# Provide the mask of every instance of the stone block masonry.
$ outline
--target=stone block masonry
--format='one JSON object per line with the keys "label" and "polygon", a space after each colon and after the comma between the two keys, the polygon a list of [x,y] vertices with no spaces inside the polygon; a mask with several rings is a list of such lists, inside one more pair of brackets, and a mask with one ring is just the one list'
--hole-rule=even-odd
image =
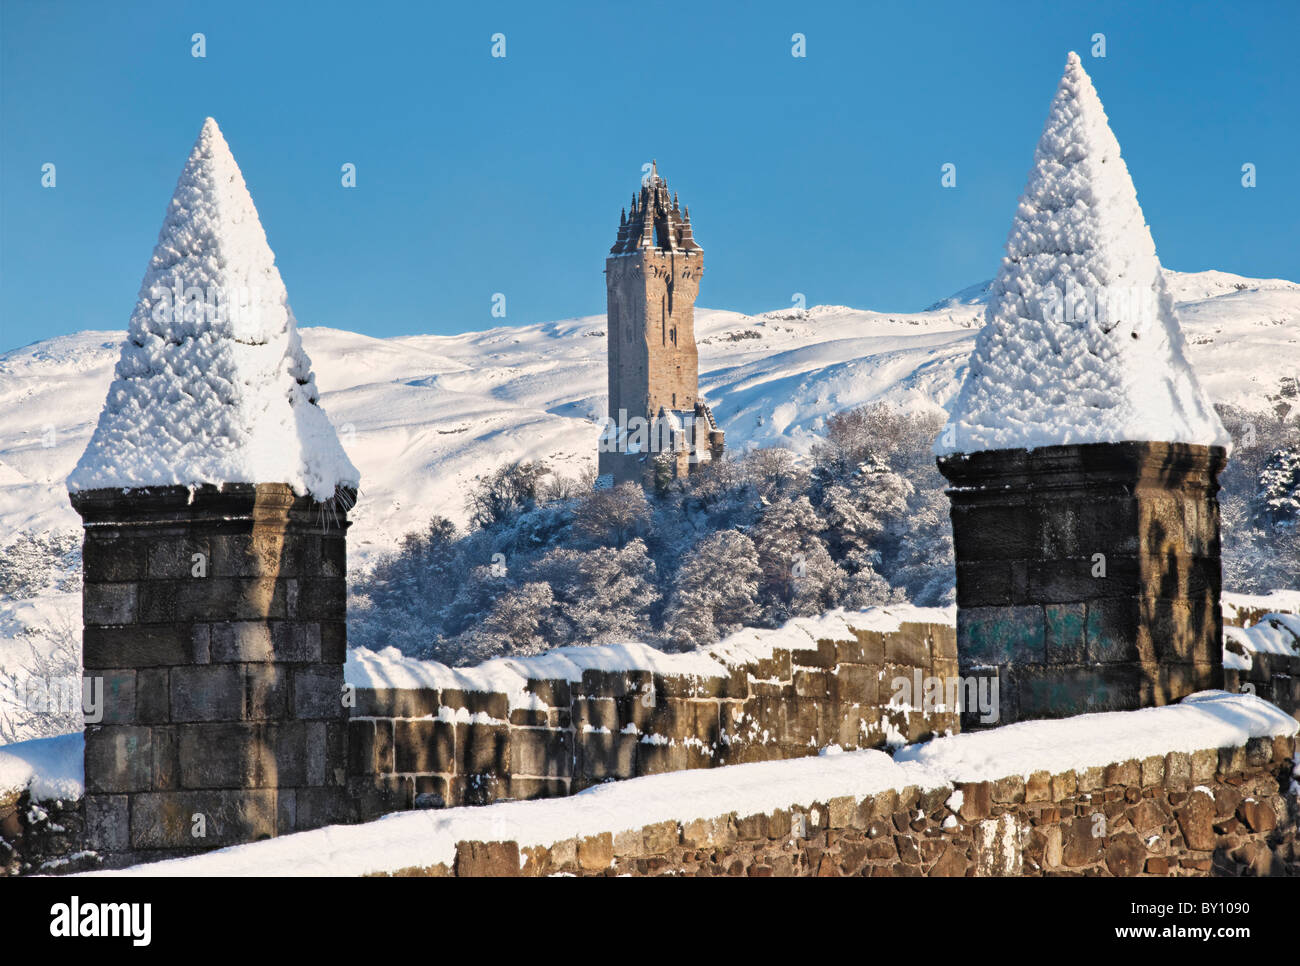
{"label": "stone block masonry", "polygon": [[988,451],[940,457],[938,466],[948,479],[957,566],[958,648],[962,672],[998,676],[1005,722],[1167,704],[1195,691],[1223,687],[1220,544],[1216,480],[1226,458],[1222,448],[1180,444],[1127,442]]}
{"label": "stone block masonry", "polygon": [[338,506],[300,497],[284,484],[214,486],[84,491],[71,496],[84,524],[84,675],[103,682],[104,704],[100,720],[87,722],[85,733],[85,815],[88,847],[103,853],[110,864],[183,854],[353,819],[356,811],[346,791],[347,710],[343,701],[343,667],[346,649],[346,515],[352,494],[344,494]]}
{"label": "stone block masonry", "polygon": [[[403,688],[357,687],[349,728],[349,781],[365,817],[402,809],[564,796],[607,781],[692,769],[815,755],[831,746],[847,749],[886,747],[959,730],[956,708],[914,700],[895,700],[893,682],[956,677],[956,638],[950,611],[933,611],[935,623],[898,622],[893,630],[869,630],[879,615],[846,613],[840,627],[799,620],[778,631],[747,631],[757,641],[780,635],[782,644],[727,656],[707,649],[688,656],[648,651],[642,669],[635,654],[619,652],[625,670],[589,668],[562,678],[543,677],[544,654],[518,694],[468,689],[442,665],[443,687]],[[678,674],[654,665],[680,657],[685,662],[703,661],[713,672]],[[600,648],[576,648],[587,654],[599,663]],[[366,673],[357,673],[361,683],[374,683]],[[511,663],[528,669],[528,659]]]}

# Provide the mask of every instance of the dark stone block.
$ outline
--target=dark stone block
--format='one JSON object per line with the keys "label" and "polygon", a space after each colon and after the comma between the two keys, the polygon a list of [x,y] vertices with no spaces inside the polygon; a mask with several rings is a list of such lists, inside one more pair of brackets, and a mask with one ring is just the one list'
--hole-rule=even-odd
{"label": "dark stone block", "polygon": [[991,607],[1008,606],[1019,601],[1014,588],[1013,561],[980,560],[958,562],[956,569],[956,584],[957,602],[960,607]]}
{"label": "dark stone block", "polygon": [[171,691],[171,718],[177,722],[223,721],[238,720],[244,714],[244,676],[239,665],[208,665],[195,667],[176,667],[171,670],[169,682]]}
{"label": "dark stone block", "polygon": [[112,539],[88,533],[83,543],[82,554],[83,573],[90,579],[99,582],[124,582],[137,581],[145,576],[146,545],[141,541],[125,538]]}
{"label": "dark stone block", "polygon": [[439,692],[432,689],[403,688],[382,689],[358,688],[355,693],[356,707],[351,711],[354,717],[402,717],[419,718],[437,714],[442,704]]}
{"label": "dark stone block", "polygon": [[1087,713],[1133,709],[1143,705],[1144,686],[1151,686],[1154,667],[1135,664],[1124,665],[1015,667],[1010,670],[1010,683],[1016,694],[1016,720],[1068,717]]}
{"label": "dark stone block", "polygon": [[446,689],[439,692],[442,705],[455,709],[463,709],[472,714],[484,714],[493,719],[505,721],[509,711],[509,698],[503,693]]}
{"label": "dark stone block", "polygon": [[[288,713],[289,685],[289,670],[282,665],[272,664],[243,664],[245,682],[244,689],[243,719],[253,721],[284,719]],[[301,671],[295,672],[295,702],[297,699],[297,675]],[[335,696],[336,703],[342,702],[337,690]]]}
{"label": "dark stone block", "polygon": [[335,719],[345,716],[346,712],[343,703],[343,672],[340,666],[296,666],[292,671],[292,714],[297,719]]}
{"label": "dark stone block", "polygon": [[153,762],[153,778],[151,790],[174,790],[182,787],[181,772],[181,726],[158,726],[151,729],[151,742]]}
{"label": "dark stone block", "polygon": [[[209,651],[210,662],[216,663],[268,662],[274,659],[271,628],[267,623],[260,621],[228,621],[210,624]],[[276,624],[281,628],[289,625]]]}
{"label": "dark stone block", "polygon": [[454,773],[456,764],[455,743],[455,732],[451,723],[434,719],[418,719],[398,719],[393,724],[395,735],[395,771],[402,773],[431,773],[435,772]]}
{"label": "dark stone block", "polygon": [[959,609],[957,630],[959,655],[964,664],[979,665],[996,665],[1020,662],[1042,663],[1045,658],[1045,630],[1043,609],[1037,606],[998,608],[973,608]]}
{"label": "dark stone block", "polygon": [[1080,603],[1052,604],[1044,605],[1044,613],[1046,636],[1046,661],[1050,664],[1082,663],[1085,658],[1087,605]]}
{"label": "dark stone block", "polygon": [[520,728],[511,730],[511,759],[513,771],[516,775],[546,778],[569,778],[573,775],[574,754],[572,733],[565,731]]}
{"label": "dark stone block", "polygon": [[313,619],[321,621],[346,621],[346,581],[341,578],[322,578],[302,579],[298,581],[298,614],[310,614]]}
{"label": "dark stone block", "polygon": [[1092,557],[1044,560],[1035,563],[1029,573],[1028,599],[1044,603],[1081,603],[1101,599],[1131,596],[1139,580],[1138,558],[1121,556],[1098,550],[1104,561]]}
{"label": "dark stone block", "polygon": [[131,846],[137,849],[191,848],[195,849],[214,848],[275,836],[277,828],[277,810],[276,793],[274,789],[249,789],[245,790],[174,791],[142,793],[131,797]]}
{"label": "dark stone block", "polygon": [[102,684],[102,702],[100,724],[138,724],[136,709],[136,672],[129,670],[102,670],[90,675]]}
{"label": "dark stone block", "polygon": [[488,773],[501,777],[507,776],[510,772],[510,729],[504,725],[470,724],[456,723],[455,728],[455,748],[459,774],[468,775],[479,773]]}
{"label": "dark stone block", "polygon": [[[332,825],[353,823],[359,820],[358,805],[344,788],[318,787],[302,787],[294,790],[295,800],[295,830],[302,831]],[[409,779],[400,782],[396,794],[396,800],[403,804],[399,807],[410,808],[414,800]]]}
{"label": "dark stone block", "polygon": [[151,734],[149,727],[123,725],[95,725],[85,729],[84,769],[87,794],[143,791],[150,788],[153,780]]}
{"label": "dark stone block", "polygon": [[227,789],[273,787],[277,784],[274,749],[270,746],[266,727],[255,723],[223,722],[215,723],[190,724],[180,729],[180,751],[181,785],[188,789]]}
{"label": "dark stone block", "polygon": [[992,560],[1021,560],[1034,559],[1039,552],[1038,518],[1027,500],[1016,503],[1009,494],[1005,499],[1009,505],[965,506],[954,504],[951,511],[956,559],[965,562]]}
{"label": "dark stone block", "polygon": [[345,662],[347,645],[346,624],[342,621],[327,621],[323,620],[318,623],[320,638],[320,660],[324,663],[341,664]]}
{"label": "dark stone block", "polygon": [[133,582],[129,583],[92,583],[88,578],[83,587],[83,617],[85,624],[102,626],[130,624],[136,620],[137,608],[137,584]]}
{"label": "dark stone block", "polygon": [[169,625],[154,627],[125,626],[121,627],[85,627],[83,634],[83,666],[89,669],[122,668],[183,665],[190,664],[192,659],[188,630]]}
{"label": "dark stone block", "polygon": [[[195,565],[201,565],[208,575],[212,574],[209,540],[191,537],[171,537],[150,541],[147,545],[147,571],[151,583],[172,579],[204,579],[195,574]],[[202,555],[203,559],[196,561],[195,554]]]}
{"label": "dark stone block", "polygon": [[[641,760],[651,748],[669,749],[667,744],[653,746],[646,744],[639,744],[637,736],[628,734],[589,732],[577,732],[574,738],[576,745],[576,777],[582,788],[611,779],[623,779],[647,773],[641,765]],[[678,770],[685,767],[685,755],[680,753],[680,765],[663,770]],[[671,749],[681,753],[685,750],[679,745],[674,745]]]}
{"label": "dark stone block", "polygon": [[353,720],[348,723],[348,771],[350,775],[391,774],[395,769],[394,731],[392,720]]}
{"label": "dark stone block", "polygon": [[139,605],[138,622],[144,624],[172,624],[176,619],[176,602],[181,582],[172,580],[150,580],[139,585]]}
{"label": "dark stone block", "polygon": [[136,672],[135,721],[143,724],[164,723],[170,720],[169,701],[169,676],[167,668],[146,668]]}
{"label": "dark stone block", "polygon": [[512,775],[508,784],[509,798],[525,800],[566,797],[570,792],[570,784],[568,779],[551,779]]}
{"label": "dark stone block", "polygon": [[1138,646],[1141,615],[1135,599],[1125,598],[1092,601],[1087,604],[1086,643],[1088,660],[1095,663],[1122,663],[1143,660],[1152,661],[1156,655],[1149,652],[1143,653]]}

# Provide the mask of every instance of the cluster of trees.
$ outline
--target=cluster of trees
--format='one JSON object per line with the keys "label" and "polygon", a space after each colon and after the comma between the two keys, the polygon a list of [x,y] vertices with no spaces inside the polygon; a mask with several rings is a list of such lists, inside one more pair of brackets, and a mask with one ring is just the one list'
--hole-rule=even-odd
{"label": "cluster of trees", "polygon": [[[81,630],[79,621],[56,610],[45,623],[19,629],[14,621],[14,641],[26,644],[26,657],[20,659],[11,643],[7,656],[11,666],[0,666],[0,744],[77,731],[82,727],[81,690]],[[81,532],[76,530],[41,532],[19,531],[0,550],[0,600],[26,600],[45,594],[78,592],[81,588]]]}
{"label": "cluster of trees", "polygon": [[903,600],[935,605],[953,600],[952,545],[946,498],[929,448],[943,420],[876,405],[838,414],[827,421],[825,438],[805,460],[784,449],[758,449],[708,467],[685,480],[665,481],[648,493],[634,483],[594,490],[591,480],[555,480],[541,464],[526,462],[505,465],[482,481],[469,499],[470,527],[465,533],[438,517],[353,583],[349,639],[357,646],[395,646],[407,653],[461,665],[495,656],[529,654],[560,645],[640,640],[674,651],[712,642],[743,626],[777,626],[792,617],[815,615],[835,606],[860,607]]}
{"label": "cluster of trees", "polygon": [[[536,653],[555,646],[641,640],[672,651],[713,642],[743,626],[769,627],[839,606],[857,608],[905,600],[922,605],[949,603],[954,597],[953,553],[947,500],[930,449],[943,420],[874,404],[828,418],[824,438],[804,460],[784,448],[756,449],[711,466],[686,480],[663,480],[651,493],[631,484],[596,491],[592,479],[558,480],[539,462],[503,465],[469,496],[470,527],[465,531],[438,517],[354,582],[350,616],[350,642],[371,648],[395,645],[405,653],[463,665],[498,656]],[[1300,426],[1294,416],[1221,407],[1219,413],[1237,441],[1220,492],[1225,588],[1248,593],[1300,585]]]}
{"label": "cluster of trees", "polygon": [[1220,478],[1220,502],[1224,589],[1247,593],[1260,593],[1277,588],[1300,588],[1300,411],[1290,411],[1282,404],[1276,412],[1250,411],[1222,405],[1217,407],[1222,420],[1234,437],[1232,456]]}

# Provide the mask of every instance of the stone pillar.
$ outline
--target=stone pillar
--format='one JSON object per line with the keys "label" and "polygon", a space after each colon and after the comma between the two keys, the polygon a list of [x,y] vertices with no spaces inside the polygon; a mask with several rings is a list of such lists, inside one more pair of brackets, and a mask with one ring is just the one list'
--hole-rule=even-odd
{"label": "stone pillar", "polygon": [[[949,481],[957,569],[958,653],[962,675],[997,675],[1001,723],[1167,704],[1195,691],[1223,686],[1220,545],[1217,477],[1226,460],[1224,448],[1152,442],[1126,442],[978,452],[939,457],[938,467]],[[977,727],[978,721],[964,716],[963,727]]]}
{"label": "stone pillar", "polygon": [[103,680],[103,717],[88,716],[85,734],[85,802],[89,843],[115,864],[200,851],[351,819],[346,783],[346,709],[342,697],[346,636],[346,510],[355,494],[326,505],[296,495],[284,484],[228,484],[222,487],[90,490],[71,494],[84,526],[84,676]]}

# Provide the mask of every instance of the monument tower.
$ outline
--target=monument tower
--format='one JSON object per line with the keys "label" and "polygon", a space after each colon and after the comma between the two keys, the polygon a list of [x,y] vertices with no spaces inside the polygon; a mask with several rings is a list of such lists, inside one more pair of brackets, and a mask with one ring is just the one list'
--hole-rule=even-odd
{"label": "monument tower", "polygon": [[622,212],[617,239],[606,262],[608,335],[608,413],[610,421],[600,443],[599,472],[604,485],[627,481],[653,481],[657,471],[674,477],[687,474],[702,462],[721,457],[725,436],[700,398],[698,388],[698,357],[694,329],[694,304],[703,270],[703,253],[693,236],[688,208],[682,209],[653,164],[638,193],[633,195],[631,210]]}

